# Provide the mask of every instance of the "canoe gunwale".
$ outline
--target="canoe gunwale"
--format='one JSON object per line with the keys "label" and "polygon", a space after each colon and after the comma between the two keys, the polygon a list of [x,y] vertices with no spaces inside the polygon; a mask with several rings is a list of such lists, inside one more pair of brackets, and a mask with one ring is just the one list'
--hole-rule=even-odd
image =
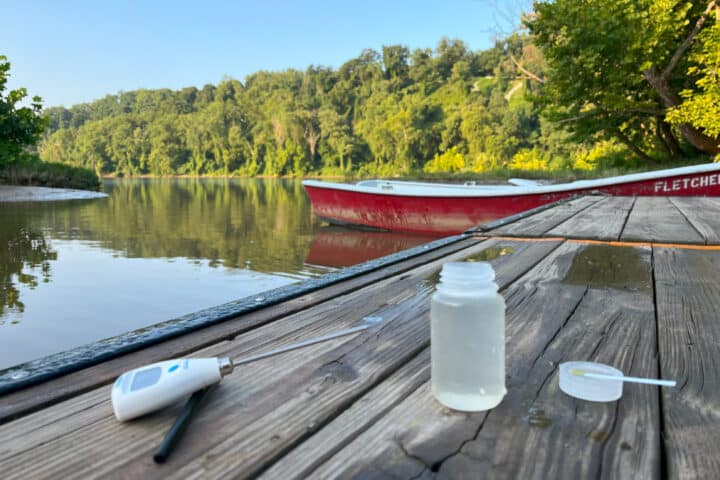
{"label": "canoe gunwale", "polygon": [[[630,183],[669,179],[691,175],[720,172],[720,162],[699,165],[638,173],[593,180],[584,180],[562,184],[531,186],[491,185],[438,184],[418,182],[385,180],[368,180],[350,184],[312,180],[303,180],[302,184],[306,187],[336,190],[383,196],[405,197],[452,198],[496,198],[538,195],[553,193],[576,192],[592,193],[592,189],[615,186]],[[379,186],[369,186],[372,181],[377,181]],[[383,184],[393,188],[382,188]]]}

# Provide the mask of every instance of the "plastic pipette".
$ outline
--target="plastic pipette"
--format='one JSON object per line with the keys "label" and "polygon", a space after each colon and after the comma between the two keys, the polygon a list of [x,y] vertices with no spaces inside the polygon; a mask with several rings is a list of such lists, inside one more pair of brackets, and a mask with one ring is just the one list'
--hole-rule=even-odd
{"label": "plastic pipette", "polygon": [[627,382],[663,386],[672,387],[676,386],[676,381],[672,380],[667,380],[644,378],[639,377],[623,376],[605,374],[588,372],[581,369],[571,369],[570,373],[577,376],[581,376],[591,378]]}
{"label": "plastic pipette", "polygon": [[112,403],[116,418],[121,421],[129,420],[172,404],[186,396],[218,382],[225,376],[231,373],[235,366],[246,364],[283,353],[367,330],[382,320],[380,317],[364,317],[365,323],[362,325],[275,349],[267,352],[232,360],[228,358],[203,358],[173,359],[141,367],[127,372],[118,377],[112,389]]}
{"label": "plastic pipette", "polygon": [[584,400],[598,402],[606,402],[618,400],[622,396],[624,382],[631,382],[664,386],[675,386],[676,381],[625,376],[621,370],[601,363],[580,361],[563,362],[559,366],[559,386],[561,390],[572,397]]}

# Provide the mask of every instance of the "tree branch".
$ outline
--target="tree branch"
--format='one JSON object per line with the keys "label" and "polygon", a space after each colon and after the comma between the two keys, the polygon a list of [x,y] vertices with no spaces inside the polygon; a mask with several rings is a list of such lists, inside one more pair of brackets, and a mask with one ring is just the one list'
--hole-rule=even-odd
{"label": "tree branch", "polygon": [[521,72],[531,79],[543,84],[545,83],[545,80],[537,75],[524,68],[514,56],[514,55],[510,54],[510,58],[512,61]]}
{"label": "tree branch", "polygon": [[667,79],[679,62],[682,57],[690,46],[695,38],[702,28],[710,13],[715,7],[717,3],[716,0],[711,0],[708,4],[704,12],[697,21],[694,27],[683,42],[674,53],[670,61],[666,67],[662,72],[661,76],[663,79]]}
{"label": "tree branch", "polygon": [[556,121],[551,123],[557,125],[572,122],[602,115],[620,115],[636,113],[637,114],[643,114],[655,116],[664,114],[664,111],[647,108],[630,108],[632,109],[618,110],[606,110],[598,109],[572,117]]}

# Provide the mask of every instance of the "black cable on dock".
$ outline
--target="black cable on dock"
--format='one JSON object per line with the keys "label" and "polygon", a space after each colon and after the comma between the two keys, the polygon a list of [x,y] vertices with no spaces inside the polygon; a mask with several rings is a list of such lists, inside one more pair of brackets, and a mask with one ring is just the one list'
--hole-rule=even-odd
{"label": "black cable on dock", "polygon": [[171,453],[175,445],[182,435],[196,410],[203,399],[211,387],[207,387],[193,393],[190,398],[163,440],[163,441],[153,457],[154,461],[159,464],[164,463]]}

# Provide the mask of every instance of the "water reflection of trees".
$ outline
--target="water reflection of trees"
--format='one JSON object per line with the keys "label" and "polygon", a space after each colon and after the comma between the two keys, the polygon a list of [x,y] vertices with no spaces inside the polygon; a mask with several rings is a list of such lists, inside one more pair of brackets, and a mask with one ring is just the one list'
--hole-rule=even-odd
{"label": "water reflection of trees", "polygon": [[154,179],[150,180],[120,180],[105,185],[111,196],[104,200],[6,204],[0,205],[0,318],[9,311],[23,312],[24,307],[19,294],[23,286],[32,288],[51,279],[51,261],[57,260],[57,252],[52,249],[49,239],[90,241],[127,257],[140,258],[187,258],[209,261],[210,266],[247,267],[264,272],[286,272],[301,271],[312,239],[313,229],[309,202],[299,181],[244,179]]}
{"label": "water reflection of trees", "polygon": [[130,257],[184,257],[210,260],[211,264],[221,264],[231,267],[243,266],[250,260],[255,269],[266,271],[286,271],[290,265],[297,269],[301,268],[312,237],[312,228],[309,203],[300,183],[296,181],[258,180],[251,179],[233,180],[212,179],[204,180],[187,180],[121,181],[116,184],[103,218],[96,221],[92,230],[104,229],[99,233],[104,246],[123,252]]}
{"label": "water reflection of trees", "polygon": [[16,285],[23,284],[30,288],[36,288],[40,282],[48,282],[51,276],[50,261],[57,259],[57,253],[52,250],[50,245],[41,232],[30,227],[25,222],[23,216],[17,208],[10,206],[4,206],[0,211],[0,318],[7,310],[20,312],[24,311],[24,305],[20,299],[20,293]]}
{"label": "water reflection of trees", "polygon": [[53,238],[90,240],[127,257],[140,258],[172,258],[208,259],[211,265],[224,265],[230,267],[244,267],[250,261],[253,269],[267,272],[301,270],[312,239],[313,227],[309,202],[300,182],[296,180],[228,179],[121,179],[105,185],[105,191],[111,194],[109,198],[87,202],[64,202],[53,204],[26,205],[25,211],[30,223],[38,228],[50,228]]}

